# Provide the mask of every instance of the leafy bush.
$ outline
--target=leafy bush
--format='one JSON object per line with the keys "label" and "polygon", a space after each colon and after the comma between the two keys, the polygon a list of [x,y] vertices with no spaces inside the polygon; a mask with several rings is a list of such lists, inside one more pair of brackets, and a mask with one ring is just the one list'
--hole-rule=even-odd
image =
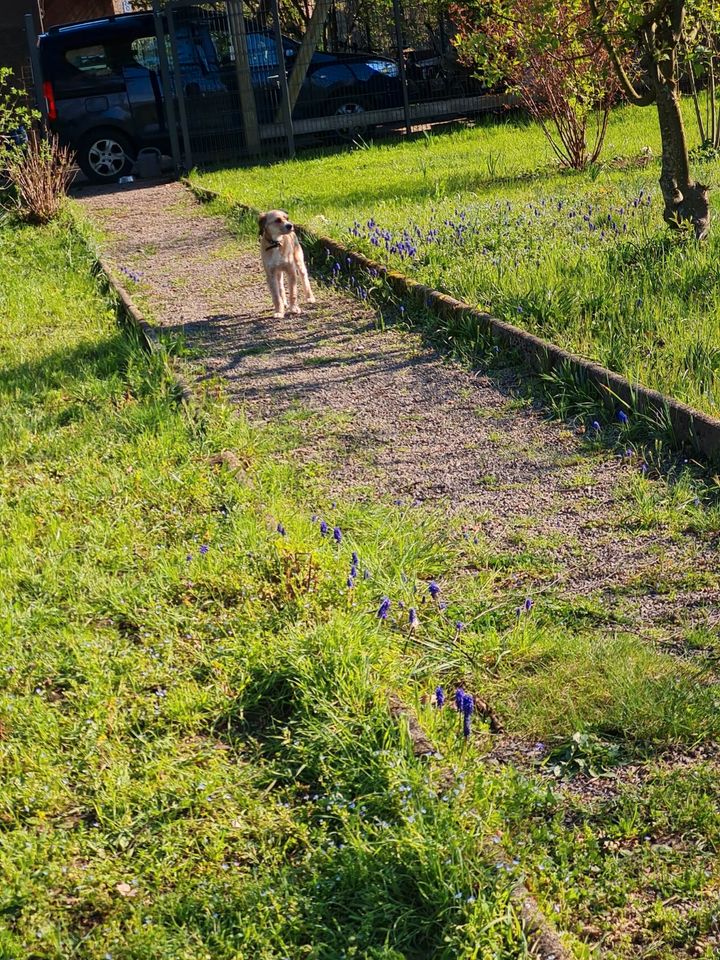
{"label": "leafy bush", "polygon": [[582,170],[597,162],[606,134],[609,111],[619,94],[619,86],[606,51],[590,28],[591,19],[587,10],[561,6],[549,13],[546,4],[537,0],[495,0],[495,4],[466,0],[454,6],[459,29],[456,43],[463,57],[475,66],[479,75],[490,83],[503,82],[518,95],[533,119],[537,121],[562,166]]}
{"label": "leafy bush", "polygon": [[28,107],[25,93],[12,85],[12,69],[0,66],[0,171],[4,171],[11,160],[17,156],[27,138],[26,132],[33,122],[39,115]]}

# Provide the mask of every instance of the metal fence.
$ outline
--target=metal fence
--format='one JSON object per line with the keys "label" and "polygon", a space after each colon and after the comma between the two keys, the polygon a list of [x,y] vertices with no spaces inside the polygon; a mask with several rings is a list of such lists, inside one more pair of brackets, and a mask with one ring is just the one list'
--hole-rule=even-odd
{"label": "metal fence", "polygon": [[483,90],[458,61],[450,40],[452,28],[443,14],[410,16],[398,0],[389,0],[384,15],[371,17],[363,0],[301,0],[279,7],[278,0],[215,0],[199,3],[195,0],[153,0],[157,38],[147,57],[165,77],[164,88],[176,91],[166,106],[169,130],[179,130],[172,143],[177,166],[211,165],[274,154],[294,154],[296,146],[320,141],[365,138],[383,131],[411,130],[419,124],[502,109],[509,101],[505,96]]}

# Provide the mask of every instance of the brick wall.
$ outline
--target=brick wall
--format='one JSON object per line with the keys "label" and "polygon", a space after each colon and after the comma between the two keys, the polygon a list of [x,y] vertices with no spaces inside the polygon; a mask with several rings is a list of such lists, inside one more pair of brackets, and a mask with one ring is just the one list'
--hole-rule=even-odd
{"label": "brick wall", "polygon": [[55,24],[75,22],[101,17],[122,12],[122,0],[44,0],[44,24],[46,29]]}

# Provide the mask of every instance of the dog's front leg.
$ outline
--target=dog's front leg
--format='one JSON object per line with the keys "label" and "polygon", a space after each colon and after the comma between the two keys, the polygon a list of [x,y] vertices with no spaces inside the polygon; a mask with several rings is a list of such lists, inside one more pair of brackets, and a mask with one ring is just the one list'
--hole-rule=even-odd
{"label": "dog's front leg", "polygon": [[289,313],[294,314],[299,314],[301,311],[297,303],[298,291],[296,270],[291,267],[287,272],[288,295],[289,303]]}
{"label": "dog's front leg", "polygon": [[302,249],[298,244],[295,253],[295,257],[296,269],[302,283],[305,296],[308,302],[315,303],[315,298],[311,287]]}
{"label": "dog's front leg", "polygon": [[273,303],[274,311],[273,317],[277,319],[282,319],[285,314],[285,302],[283,280],[282,272],[278,270],[268,271],[268,284]]}

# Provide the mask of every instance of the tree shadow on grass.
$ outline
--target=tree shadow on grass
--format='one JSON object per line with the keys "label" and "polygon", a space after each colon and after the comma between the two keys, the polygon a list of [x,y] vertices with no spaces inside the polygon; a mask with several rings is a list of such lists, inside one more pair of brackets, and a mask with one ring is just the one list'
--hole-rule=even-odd
{"label": "tree shadow on grass", "polygon": [[126,369],[130,356],[140,348],[137,335],[132,332],[118,328],[102,339],[83,341],[71,348],[47,352],[35,360],[25,362],[12,367],[0,368],[0,402],[4,394],[15,403],[28,407],[42,404],[49,393],[91,380],[109,380],[123,374]]}

